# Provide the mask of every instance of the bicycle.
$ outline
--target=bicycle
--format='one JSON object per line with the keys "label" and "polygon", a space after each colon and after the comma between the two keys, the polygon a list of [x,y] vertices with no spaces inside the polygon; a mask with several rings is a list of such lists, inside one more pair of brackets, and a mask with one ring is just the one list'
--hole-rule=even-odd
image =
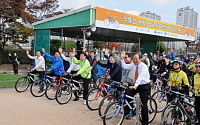
{"label": "bicycle", "polygon": [[[190,109],[194,108],[194,105],[193,105],[188,102],[187,102],[186,98],[190,98],[190,100],[191,100],[195,101],[192,98],[193,97],[190,97],[175,91],[169,91],[174,94],[175,94],[176,97],[175,98],[172,102],[172,105],[169,106],[167,111],[165,115],[164,116],[161,121],[161,125],[176,124],[180,124],[184,125],[186,124],[190,125],[191,124],[195,124],[197,122],[197,118],[196,115],[195,110],[193,111]],[[187,119],[186,121],[185,117],[186,115]],[[169,119],[169,123],[168,121]]]}
{"label": "bicycle", "polygon": [[[73,74],[67,74],[71,77],[67,80],[67,83],[62,84],[58,89],[56,92],[56,100],[58,103],[62,105],[62,104],[66,104],[67,103],[71,100],[73,90],[79,98],[82,98],[83,96],[83,82],[82,80],[78,81],[74,80],[73,78]],[[76,83],[80,85],[79,87],[74,84],[75,83]]]}
{"label": "bicycle", "polygon": [[114,24],[114,27],[117,28],[119,27],[119,21],[115,20],[116,16],[113,17],[115,18],[110,17],[109,14],[109,10],[108,13],[108,19],[107,17],[104,21],[104,25],[107,27],[111,24],[109,23]]}
{"label": "bicycle", "polygon": [[163,86],[162,88],[163,84],[163,80],[164,78],[167,82],[168,81],[170,80],[166,80],[166,79],[161,76],[161,74],[152,74],[157,77],[156,80],[156,82],[152,83],[151,88],[151,92],[152,94],[160,90],[162,90]]}
{"label": "bicycle", "polygon": [[[160,90],[156,92],[151,96],[157,103],[157,113],[162,112],[165,107],[166,106],[168,102],[168,98],[167,98],[166,94],[169,93],[167,89],[164,88],[163,90]],[[162,78],[162,80],[169,81],[168,79]]]}
{"label": "bicycle", "polygon": [[49,100],[53,100],[56,99],[56,92],[60,85],[64,84],[65,83],[64,80],[68,81],[66,80],[69,80],[61,76],[64,75],[64,71],[62,74],[58,69],[57,71],[62,75],[58,77],[61,77],[58,79],[59,78],[55,78],[59,76],[53,77],[52,81],[53,80],[50,84],[48,84],[45,91],[45,95]]}
{"label": "bicycle", "polygon": [[[135,113],[137,109],[135,107],[137,106],[133,106],[133,108],[131,108],[131,107],[127,100],[125,99],[128,98],[133,100],[130,103],[136,104],[136,98],[134,97],[132,97],[128,95],[124,94],[126,89],[128,88],[121,85],[118,86],[124,89],[124,93],[122,95],[120,100],[118,101],[116,101],[110,104],[107,108],[104,113],[103,120],[103,124],[105,125],[114,124],[121,125],[124,119],[125,112],[124,110],[124,106],[125,106],[129,105],[128,106],[134,116],[135,116]],[[148,112],[150,115],[153,114],[149,120],[148,123],[149,121],[149,123],[153,121],[155,117],[157,112],[156,109],[157,111],[157,106],[156,102],[152,98],[148,98],[148,103],[150,100],[150,104],[147,106],[151,106],[148,108]],[[140,114],[142,113],[139,113],[137,117],[138,119],[139,117],[141,122],[143,120],[140,118]],[[154,103],[154,105],[152,105],[151,101],[155,102]]]}
{"label": "bicycle", "polygon": [[27,75],[20,78],[16,81],[15,86],[15,90],[20,93],[21,92],[23,92],[27,90],[31,83],[29,82],[32,81],[34,82],[34,78],[31,76],[35,76],[39,77],[36,75],[31,73],[31,68],[28,68],[28,67],[24,65],[24,66],[27,70]]}
{"label": "bicycle", "polygon": [[35,97],[40,97],[44,95],[46,90],[46,88],[50,83],[51,85],[51,81],[48,79],[54,79],[54,78],[49,76],[45,74],[43,79],[36,80],[31,86],[30,88],[31,94]]}
{"label": "bicycle", "polygon": [[[100,101],[103,100],[99,98],[101,98],[107,95],[108,95],[108,93],[106,87],[108,88],[111,86],[109,85],[104,83],[104,81],[102,81],[97,88],[95,88],[89,91],[87,96],[86,99],[86,103],[87,107],[91,110],[97,110],[99,107]],[[104,77],[98,76],[101,77],[103,80],[103,78],[105,79]]]}
{"label": "bicycle", "polygon": [[100,75],[98,75],[98,78],[96,82],[96,86],[99,87],[99,86],[104,79],[108,76],[109,76],[109,72],[110,71],[106,70],[101,69],[102,72],[103,70],[104,74]]}

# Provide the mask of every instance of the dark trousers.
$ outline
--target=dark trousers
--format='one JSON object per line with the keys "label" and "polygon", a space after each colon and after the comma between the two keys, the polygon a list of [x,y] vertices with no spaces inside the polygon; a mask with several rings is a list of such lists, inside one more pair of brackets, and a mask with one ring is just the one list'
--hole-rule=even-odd
{"label": "dark trousers", "polygon": [[18,73],[18,64],[16,63],[14,63],[13,66],[14,75],[17,75]]}
{"label": "dark trousers", "polygon": [[[148,109],[147,104],[148,98],[150,94],[150,86],[151,88],[150,84],[144,84],[146,85],[142,85],[138,86],[137,90],[131,89],[126,90],[125,94],[133,97],[135,94],[139,93],[142,104],[142,125],[148,125]],[[130,112],[130,108],[127,106],[125,106],[125,115]],[[128,102],[132,101],[132,99],[126,98]],[[130,105],[133,106],[133,104]]]}
{"label": "dark trousers", "polygon": [[[45,74],[45,71],[40,71],[34,70],[30,73],[34,74],[38,73],[39,74],[39,78],[42,80]],[[34,76],[32,75],[31,76],[34,80]],[[32,80],[32,82],[33,82],[33,81]]]}
{"label": "dark trousers", "polygon": [[61,79],[59,78],[61,77],[57,75],[53,72],[55,71],[51,71],[51,72],[46,74],[46,75],[51,76],[56,76],[57,80]]}
{"label": "dark trousers", "polygon": [[[78,80],[82,79],[83,81],[83,90],[84,88],[83,93],[83,98],[85,101],[88,93],[88,89],[89,79],[84,78],[79,75],[75,77],[73,78],[77,80]],[[77,98],[79,97],[75,94],[77,93],[74,93],[75,97]],[[75,83],[74,84],[79,87],[79,85]]]}
{"label": "dark trousers", "polygon": [[200,96],[195,96],[195,105],[196,115],[199,122],[200,124]]}

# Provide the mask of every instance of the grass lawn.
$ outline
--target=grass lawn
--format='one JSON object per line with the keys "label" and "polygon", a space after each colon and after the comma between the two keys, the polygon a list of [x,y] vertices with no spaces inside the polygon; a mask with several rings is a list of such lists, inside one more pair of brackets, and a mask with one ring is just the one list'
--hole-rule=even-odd
{"label": "grass lawn", "polygon": [[0,88],[3,88],[14,87],[17,80],[21,77],[23,76],[15,75],[7,74],[3,73],[0,73]]}

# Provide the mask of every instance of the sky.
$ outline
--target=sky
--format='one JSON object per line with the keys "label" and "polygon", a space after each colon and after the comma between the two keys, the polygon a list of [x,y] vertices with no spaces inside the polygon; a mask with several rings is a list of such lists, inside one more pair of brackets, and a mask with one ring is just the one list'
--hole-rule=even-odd
{"label": "sky", "polygon": [[173,24],[176,24],[176,17],[177,9],[184,7],[190,6],[190,8],[194,8],[194,12],[195,10],[198,14],[198,28],[200,28],[200,0],[59,0],[59,10],[70,8],[78,9],[79,8],[89,5],[94,5],[105,8],[115,10],[122,12],[129,13],[134,15],[138,15],[142,12],[151,11],[151,12],[161,16],[161,21]]}

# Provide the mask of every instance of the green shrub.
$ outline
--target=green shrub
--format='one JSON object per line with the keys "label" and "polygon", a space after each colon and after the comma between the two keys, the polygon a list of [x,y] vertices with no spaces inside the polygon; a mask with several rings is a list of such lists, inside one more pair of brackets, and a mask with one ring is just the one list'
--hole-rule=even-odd
{"label": "green shrub", "polygon": [[10,52],[13,57],[14,53],[17,53],[17,56],[21,59],[20,64],[32,64],[33,62],[33,60],[29,59],[27,55],[26,54],[26,50],[16,49],[9,50],[5,49],[3,51],[2,58],[3,56],[2,61],[2,63],[5,64],[11,64],[12,63],[11,58],[10,60],[8,55]]}

